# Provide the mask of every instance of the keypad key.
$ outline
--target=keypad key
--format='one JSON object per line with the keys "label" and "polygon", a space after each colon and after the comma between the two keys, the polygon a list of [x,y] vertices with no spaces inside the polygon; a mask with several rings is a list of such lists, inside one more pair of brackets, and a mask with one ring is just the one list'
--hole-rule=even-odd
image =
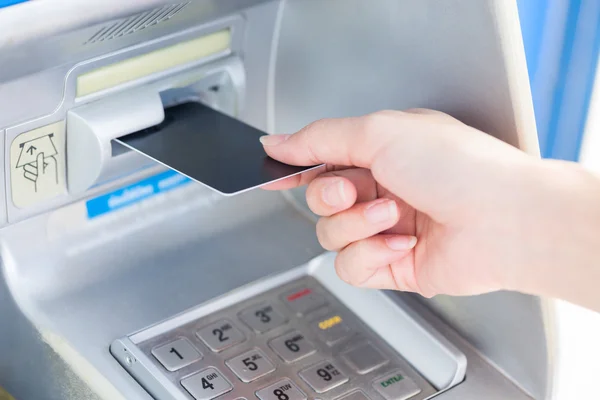
{"label": "keypad key", "polygon": [[342,354],[342,356],[345,362],[359,374],[366,374],[386,364],[388,360],[379,350],[369,343],[364,343]]}
{"label": "keypad key", "polygon": [[377,379],[373,383],[373,388],[387,400],[406,400],[420,393],[421,389],[416,384],[413,380],[405,376],[401,371],[397,370],[389,374]]}
{"label": "keypad key", "polygon": [[371,400],[361,391],[357,391],[350,393],[336,399],[337,400]]}
{"label": "keypad key", "polygon": [[256,331],[262,333],[278,327],[286,322],[286,318],[281,313],[277,311],[273,305],[266,303],[262,303],[260,304],[245,310],[240,313],[240,319],[251,328]]}
{"label": "keypad key", "polygon": [[292,331],[269,341],[269,345],[274,352],[284,361],[288,363],[291,363],[314,353],[316,350],[313,344],[299,331]]}
{"label": "keypad key", "polygon": [[231,359],[226,361],[226,365],[244,382],[250,382],[276,370],[274,365],[260,349],[253,349]]}
{"label": "keypad key", "polygon": [[337,363],[330,361],[325,361],[301,371],[299,375],[306,383],[312,387],[315,392],[319,393],[323,393],[332,389],[348,381],[348,377],[339,369]]}
{"label": "keypad key", "polygon": [[350,330],[343,318],[341,314],[333,312],[329,312],[323,316],[312,321],[311,324],[312,329],[316,332],[320,339],[328,345],[332,346],[350,335]]}
{"label": "keypad key", "polygon": [[256,392],[256,396],[261,400],[306,400],[307,398],[305,394],[289,379],[286,378],[279,381],[274,384],[264,388]]}
{"label": "keypad key", "polygon": [[219,396],[232,390],[233,388],[229,381],[215,368],[208,368],[182,380],[181,385],[197,400],[209,400]]}
{"label": "keypad key", "polygon": [[196,361],[202,358],[202,354],[185,338],[180,338],[152,350],[153,356],[169,371],[175,371]]}
{"label": "keypad key", "polygon": [[282,297],[283,302],[292,310],[298,314],[303,315],[325,305],[326,301],[325,297],[310,287],[303,286],[294,289],[283,294]]}
{"label": "keypad key", "polygon": [[214,352],[218,352],[241,342],[244,341],[245,337],[243,333],[229,320],[220,320],[209,325],[201,329],[197,332],[197,336]]}

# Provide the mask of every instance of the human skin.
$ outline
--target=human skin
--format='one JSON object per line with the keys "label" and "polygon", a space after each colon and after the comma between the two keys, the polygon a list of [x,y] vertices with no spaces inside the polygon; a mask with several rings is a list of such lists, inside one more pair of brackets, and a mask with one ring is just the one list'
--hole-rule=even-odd
{"label": "human skin", "polygon": [[267,186],[271,190],[281,190],[307,184],[307,202],[312,211],[321,217],[317,225],[317,236],[324,249],[338,251],[335,267],[340,278],[355,286],[416,292],[428,298],[437,294],[472,295],[503,289],[560,298],[600,311],[600,193],[600,178],[574,163],[538,159],[440,112],[417,109],[405,111],[383,111],[360,117],[320,120],[291,135],[269,135],[261,138],[266,152],[273,158],[292,165],[327,165]]}

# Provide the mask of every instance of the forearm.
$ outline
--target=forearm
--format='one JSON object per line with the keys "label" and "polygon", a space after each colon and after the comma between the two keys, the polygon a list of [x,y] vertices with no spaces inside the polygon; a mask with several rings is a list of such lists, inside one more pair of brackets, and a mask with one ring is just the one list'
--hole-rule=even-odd
{"label": "forearm", "polygon": [[523,237],[523,244],[530,243],[528,250],[530,265],[521,266],[521,273],[515,275],[519,281],[514,282],[515,288],[525,292],[560,298],[595,310],[600,311],[600,177],[585,170],[577,164],[554,161],[542,161],[539,172],[528,177],[530,185],[539,185],[538,198],[529,198],[522,203],[531,209],[522,211],[532,226],[526,228],[527,234],[536,237]]}

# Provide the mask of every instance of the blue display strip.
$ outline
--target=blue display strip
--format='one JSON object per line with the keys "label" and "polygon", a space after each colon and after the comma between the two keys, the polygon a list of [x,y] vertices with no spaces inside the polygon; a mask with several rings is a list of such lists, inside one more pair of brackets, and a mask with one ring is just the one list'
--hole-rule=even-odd
{"label": "blue display strip", "polygon": [[11,6],[16,4],[21,3],[28,1],[29,0],[0,0],[0,8]]}
{"label": "blue display strip", "polygon": [[574,161],[578,159],[585,126],[588,117],[589,105],[600,52],[600,0],[575,0],[563,1],[541,0],[518,0],[519,11],[529,71],[539,140],[543,157],[569,160]]}
{"label": "blue display strip", "polygon": [[111,212],[137,203],[143,200],[161,193],[166,192],[191,182],[192,180],[174,171],[167,171],[122,188],[87,201],[86,204],[88,218],[92,219]]}

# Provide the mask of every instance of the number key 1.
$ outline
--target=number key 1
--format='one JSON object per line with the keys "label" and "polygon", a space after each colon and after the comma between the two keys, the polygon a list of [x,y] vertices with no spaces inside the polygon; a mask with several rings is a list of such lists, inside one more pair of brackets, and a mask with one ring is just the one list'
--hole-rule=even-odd
{"label": "number key 1", "polygon": [[152,352],[153,356],[169,371],[175,371],[184,367],[202,358],[201,353],[192,345],[188,339],[184,338],[178,338],[178,339],[153,349]]}
{"label": "number key 1", "polygon": [[223,319],[211,324],[201,329],[197,333],[197,335],[212,351],[217,352],[241,342],[245,339],[243,334],[231,321]]}

